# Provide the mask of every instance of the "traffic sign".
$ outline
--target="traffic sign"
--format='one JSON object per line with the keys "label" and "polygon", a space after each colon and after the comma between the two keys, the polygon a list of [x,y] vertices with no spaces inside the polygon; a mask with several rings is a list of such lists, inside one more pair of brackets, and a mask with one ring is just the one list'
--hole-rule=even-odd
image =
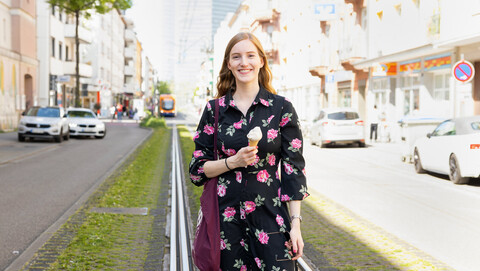
{"label": "traffic sign", "polygon": [[475,74],[475,70],[473,65],[471,62],[464,60],[460,60],[462,61],[459,61],[453,65],[452,74],[457,81],[464,83],[468,82],[472,80]]}

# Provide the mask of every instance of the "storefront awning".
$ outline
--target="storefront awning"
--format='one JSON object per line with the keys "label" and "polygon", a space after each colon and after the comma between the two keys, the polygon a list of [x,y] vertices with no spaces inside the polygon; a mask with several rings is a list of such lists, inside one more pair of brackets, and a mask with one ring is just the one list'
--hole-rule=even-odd
{"label": "storefront awning", "polygon": [[440,53],[444,52],[449,51],[450,48],[441,48],[433,44],[428,44],[426,45],[399,52],[388,55],[382,56],[375,58],[363,60],[355,63],[352,65],[357,69],[366,69],[378,63],[398,62],[421,57]]}

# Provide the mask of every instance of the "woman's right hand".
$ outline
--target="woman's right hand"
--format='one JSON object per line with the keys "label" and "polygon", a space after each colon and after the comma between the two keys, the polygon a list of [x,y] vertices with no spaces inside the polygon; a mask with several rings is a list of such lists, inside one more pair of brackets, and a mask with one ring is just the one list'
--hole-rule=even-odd
{"label": "woman's right hand", "polygon": [[245,167],[255,162],[257,151],[258,146],[254,147],[247,146],[242,148],[233,156],[228,160],[229,164],[232,163],[235,168],[240,167]]}

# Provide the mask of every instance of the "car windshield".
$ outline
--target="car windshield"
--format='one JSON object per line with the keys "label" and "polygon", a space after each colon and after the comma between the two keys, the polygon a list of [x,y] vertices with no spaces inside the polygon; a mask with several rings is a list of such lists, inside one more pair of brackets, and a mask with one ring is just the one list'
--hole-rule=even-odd
{"label": "car windshield", "polygon": [[337,120],[351,120],[358,119],[359,117],[357,113],[355,112],[341,111],[343,112],[337,112],[328,114],[328,119]]}
{"label": "car windshield", "polygon": [[95,118],[95,116],[92,112],[84,111],[68,111],[68,117],[77,118]]}
{"label": "car windshield", "polygon": [[59,118],[60,116],[60,110],[59,108],[41,107],[32,107],[34,108],[30,108],[26,114],[26,116],[30,116],[45,117]]}

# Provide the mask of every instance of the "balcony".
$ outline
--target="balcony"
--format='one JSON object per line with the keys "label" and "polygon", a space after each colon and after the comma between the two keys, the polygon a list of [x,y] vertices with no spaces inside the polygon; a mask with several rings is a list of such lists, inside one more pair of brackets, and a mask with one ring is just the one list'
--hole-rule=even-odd
{"label": "balcony", "polygon": [[[78,31],[78,35],[80,43],[89,44],[91,43],[93,39],[91,31],[81,26],[79,26]],[[64,27],[64,34],[65,38],[70,39],[75,39],[75,24],[65,24]]]}
{"label": "balcony", "polygon": [[128,44],[128,42],[132,42],[132,43],[136,40],[136,36],[132,29],[126,29],[125,31],[125,35],[124,35],[126,43],[127,42]]}
{"label": "balcony", "polygon": [[[90,65],[83,63],[79,63],[79,71],[80,77],[88,77],[88,78],[92,76],[92,68]],[[63,71],[65,75],[75,75],[76,73],[75,69],[76,63],[71,61],[66,61],[68,62],[64,62]]]}
{"label": "balcony", "polygon": [[335,52],[331,52],[330,39],[323,37],[321,41],[314,44],[310,50],[309,55],[309,69],[310,73],[314,76],[323,76],[327,74],[331,68],[333,70],[334,63],[338,63],[337,60],[338,56]]}
{"label": "balcony", "polygon": [[134,93],[135,91],[135,84],[131,83],[125,83],[123,87],[123,92],[128,93]]}
{"label": "balcony", "polygon": [[127,76],[134,76],[135,74],[135,69],[133,65],[128,65],[130,66],[125,66],[124,71],[124,75]]}
{"label": "balcony", "polygon": [[134,59],[135,53],[133,48],[129,47],[127,47],[126,49],[125,47],[124,55],[125,59]]}

